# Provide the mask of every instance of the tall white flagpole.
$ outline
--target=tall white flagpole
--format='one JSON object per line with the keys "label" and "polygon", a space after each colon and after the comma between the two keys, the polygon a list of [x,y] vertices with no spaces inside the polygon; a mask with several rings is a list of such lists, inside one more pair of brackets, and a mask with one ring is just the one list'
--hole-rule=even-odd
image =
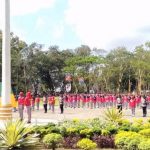
{"label": "tall white flagpole", "polygon": [[11,101],[10,97],[11,93],[11,60],[10,43],[10,0],[2,0],[3,6],[3,19],[2,24],[3,22],[2,31],[2,94],[1,99],[0,116],[0,120],[8,120],[12,118]]}

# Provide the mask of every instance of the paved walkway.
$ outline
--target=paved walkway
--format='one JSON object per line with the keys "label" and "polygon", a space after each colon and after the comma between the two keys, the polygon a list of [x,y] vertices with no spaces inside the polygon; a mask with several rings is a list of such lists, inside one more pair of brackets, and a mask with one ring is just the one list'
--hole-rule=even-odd
{"label": "paved walkway", "polygon": [[[52,113],[49,109],[47,113],[44,113],[44,111],[42,107],[41,106],[40,110],[36,110],[32,111],[32,124],[39,124],[37,125],[43,124],[47,124],[49,122],[57,123],[64,120],[68,120],[77,118],[80,119],[85,119],[94,118],[98,117],[103,118],[104,112],[107,109],[98,108],[94,109],[86,108],[75,108],[77,109],[69,108],[65,108],[64,113],[65,114],[60,114],[60,112],[59,107],[55,107],[55,113]],[[124,118],[127,118],[131,120],[134,118],[143,118],[142,115],[142,109],[136,109],[136,113],[135,117],[132,117],[131,114],[131,110],[129,109],[125,110],[124,108],[123,112]],[[17,112],[13,112],[13,118],[19,118],[18,110]],[[148,114],[146,118],[143,119],[145,119],[150,118],[150,109],[148,109]],[[26,121],[27,118],[27,115],[25,111],[24,113],[24,117]]]}

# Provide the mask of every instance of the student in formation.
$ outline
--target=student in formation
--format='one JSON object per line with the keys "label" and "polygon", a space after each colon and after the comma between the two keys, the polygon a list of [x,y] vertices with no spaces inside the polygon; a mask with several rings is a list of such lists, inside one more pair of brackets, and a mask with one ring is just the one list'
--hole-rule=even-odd
{"label": "student in formation", "polygon": [[27,111],[28,119],[27,123],[31,123],[31,103],[32,97],[30,92],[27,92],[26,95],[24,103],[25,106]]}
{"label": "student in formation", "polygon": [[118,109],[121,114],[122,112],[122,99],[121,95],[118,95],[118,96],[116,100],[117,109]]}
{"label": "student in formation", "polygon": [[43,95],[43,101],[44,113],[47,113],[47,104],[48,102],[47,97],[45,92]]}
{"label": "student in formation", "polygon": [[37,110],[39,110],[40,100],[40,98],[38,94],[37,95],[35,99],[35,103],[36,103]]}
{"label": "student in formation", "polygon": [[63,96],[65,109],[66,108],[68,107],[68,95],[65,93]]}
{"label": "student in formation", "polygon": [[141,105],[143,113],[143,117],[146,117],[147,113],[147,107],[148,103],[146,98],[147,97],[142,95],[141,98]]}
{"label": "student in formation", "polygon": [[23,120],[23,116],[24,104],[24,100],[25,100],[23,92],[20,92],[19,94],[18,101],[18,105],[19,115],[21,122]]}
{"label": "student in formation", "polygon": [[33,95],[31,101],[32,108],[33,112],[35,108],[35,97]]}
{"label": "student in formation", "polygon": [[49,104],[50,106],[49,107],[52,111],[54,114],[55,101],[55,96],[53,94],[49,96]]}
{"label": "student in formation", "polygon": [[136,116],[135,115],[136,101],[135,96],[131,96],[131,98],[129,104],[131,110],[132,116]]}
{"label": "student in formation", "polygon": [[60,95],[59,98],[59,103],[60,109],[60,113],[63,114],[64,110],[64,102],[63,95]]}

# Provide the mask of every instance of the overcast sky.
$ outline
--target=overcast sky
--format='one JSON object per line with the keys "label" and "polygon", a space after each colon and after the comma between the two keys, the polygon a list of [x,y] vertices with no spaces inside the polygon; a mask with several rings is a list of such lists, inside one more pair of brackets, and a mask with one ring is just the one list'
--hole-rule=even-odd
{"label": "overcast sky", "polygon": [[[150,41],[150,0],[11,0],[11,31],[18,35],[21,39],[26,41],[29,44],[33,42],[37,42],[43,44],[47,47],[51,45],[58,45],[62,49],[71,48],[75,48],[83,44],[88,45],[92,48],[95,47],[103,49],[110,50],[119,46],[126,46],[129,50],[133,50],[135,46],[145,43],[146,41]],[[2,12],[0,12],[0,28],[2,23]],[[2,10],[2,0],[0,0],[0,11]]]}

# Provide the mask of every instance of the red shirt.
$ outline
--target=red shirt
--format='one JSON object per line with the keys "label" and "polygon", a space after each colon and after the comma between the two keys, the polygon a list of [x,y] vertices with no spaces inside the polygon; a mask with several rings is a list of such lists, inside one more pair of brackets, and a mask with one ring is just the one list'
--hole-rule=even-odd
{"label": "red shirt", "polygon": [[80,97],[81,98],[79,94],[77,97],[77,101],[80,101]]}
{"label": "red shirt", "polygon": [[24,97],[19,97],[18,100],[18,105],[24,105]]}
{"label": "red shirt", "polygon": [[55,97],[54,96],[50,96],[49,99],[49,104],[55,104]]}
{"label": "red shirt", "polygon": [[31,106],[31,98],[30,97],[26,97],[24,103],[25,106]]}
{"label": "red shirt", "polygon": [[135,108],[136,106],[136,101],[131,99],[129,103],[129,105],[131,108]]}
{"label": "red shirt", "polygon": [[40,102],[40,98],[38,97],[35,98],[36,103],[39,103]]}

